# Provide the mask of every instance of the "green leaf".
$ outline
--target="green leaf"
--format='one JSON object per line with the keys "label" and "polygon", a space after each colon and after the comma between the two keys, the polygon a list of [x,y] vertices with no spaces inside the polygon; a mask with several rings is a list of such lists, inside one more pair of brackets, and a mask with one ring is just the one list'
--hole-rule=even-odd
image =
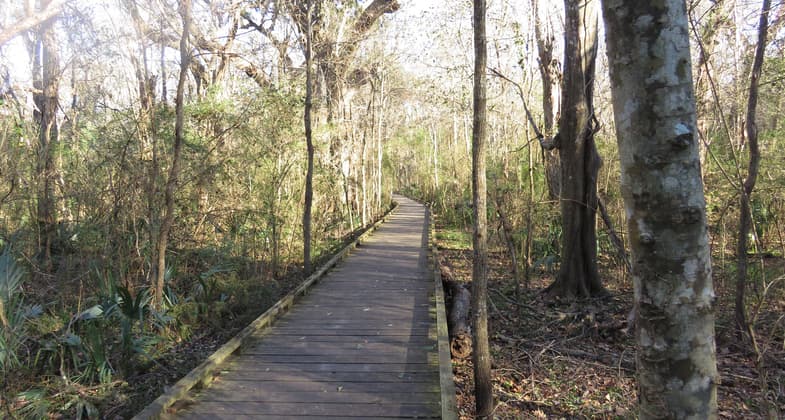
{"label": "green leaf", "polygon": [[77,318],[79,320],[87,320],[99,318],[105,313],[101,305],[96,305],[79,314]]}

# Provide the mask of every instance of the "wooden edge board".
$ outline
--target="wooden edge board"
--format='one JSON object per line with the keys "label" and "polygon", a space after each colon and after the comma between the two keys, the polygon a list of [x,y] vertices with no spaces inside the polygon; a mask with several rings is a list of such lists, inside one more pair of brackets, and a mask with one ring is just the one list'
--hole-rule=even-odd
{"label": "wooden edge board", "polygon": [[439,366],[439,372],[441,396],[441,419],[446,420],[457,420],[456,395],[449,342],[444,293],[438,259],[438,251],[435,239],[435,225],[432,220],[430,207],[426,207],[426,220],[429,225],[429,242],[431,250],[431,259],[435,293]]}
{"label": "wooden edge board", "polygon": [[348,255],[350,251],[369,236],[394,213],[399,204],[393,200],[391,209],[349,244],[337,253],[305,280],[295,289],[282,298],[217,350],[198,366],[178,381],[159,397],[134,416],[133,420],[159,419],[165,416],[168,408],[181,399],[194,387],[209,384],[212,374],[239,348],[248,341],[254,333],[270,325],[292,307],[294,303],[319,281],[327,272]]}

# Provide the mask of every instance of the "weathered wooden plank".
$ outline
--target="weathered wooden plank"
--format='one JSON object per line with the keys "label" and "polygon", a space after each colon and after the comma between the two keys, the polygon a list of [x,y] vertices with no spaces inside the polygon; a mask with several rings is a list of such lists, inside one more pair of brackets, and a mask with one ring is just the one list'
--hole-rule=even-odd
{"label": "weathered wooden plank", "polygon": [[339,324],[326,323],[323,325],[302,324],[285,321],[282,321],[276,324],[276,331],[305,331],[314,333],[325,332],[336,330],[347,332],[353,332],[353,334],[362,334],[367,332],[371,334],[383,334],[386,332],[400,333],[402,331],[408,331],[414,333],[427,334],[428,327],[424,325],[414,327],[403,325],[403,328],[392,325],[367,326],[363,327],[356,327],[346,326]]}
{"label": "weathered wooden plank", "polygon": [[[301,416],[289,415],[249,415],[237,414],[219,415],[215,413],[207,414],[193,413],[189,413],[189,419],[198,420],[285,420],[319,420],[356,419],[371,418],[375,420],[399,420],[406,417],[372,416],[374,417],[345,415],[337,416],[331,416],[321,415],[317,416],[305,415]],[[440,416],[429,416],[409,417],[407,418],[428,419],[438,419]]]}
{"label": "weathered wooden plank", "polygon": [[340,336],[332,335],[283,335],[272,333],[264,337],[264,343],[275,345],[286,345],[290,343],[326,343],[335,342],[351,344],[366,343],[410,344],[413,345],[430,344],[436,341],[428,336],[417,336],[397,335],[393,336],[377,335],[344,335]]}
{"label": "weathered wooden plank", "polygon": [[178,404],[181,409],[175,416],[182,418],[409,418],[413,417],[438,418],[442,415],[439,371],[438,316],[432,279],[428,274],[425,244],[427,240],[422,208],[406,201],[400,210],[402,215],[390,220],[381,234],[370,239],[345,263],[337,267],[316,287],[304,293],[297,306],[264,331],[255,331],[244,346],[210,376],[212,381],[209,387],[191,395],[194,405]]}
{"label": "weathered wooden plank", "polygon": [[226,404],[219,402],[205,401],[187,410],[183,414],[187,416],[191,413],[205,414],[236,415],[279,415],[342,416],[363,417],[388,416],[392,414],[403,417],[409,417],[432,416],[438,414],[439,410],[438,404],[406,404],[402,403],[394,404],[369,403],[365,404],[359,403],[350,404],[336,403],[315,403],[309,404],[287,403],[249,402],[233,402]]}
{"label": "weathered wooden plank", "polygon": [[293,339],[304,337],[308,337],[309,340],[317,341],[340,340],[341,338],[352,339],[372,337],[376,337],[385,339],[418,340],[433,339],[425,331],[417,331],[391,332],[383,333],[377,330],[357,331],[353,333],[350,331],[340,331],[330,330],[317,332],[312,330],[294,329],[277,330],[269,334],[267,337],[273,337],[280,338],[289,337]]}
{"label": "weathered wooden plank", "polygon": [[298,382],[307,381],[353,383],[426,383],[437,384],[439,379],[437,372],[402,372],[398,373],[390,372],[335,372],[331,371],[321,372],[304,372],[300,371],[280,372],[270,372],[255,370],[232,369],[221,373],[215,380],[237,381],[280,382]]}
{"label": "weathered wooden plank", "polygon": [[332,280],[323,292],[338,290],[355,290],[358,286],[368,288],[368,291],[401,290],[405,289],[412,290],[429,291],[430,282],[420,281],[415,282],[407,280],[376,280],[369,276],[364,278],[355,280],[349,279]]}
{"label": "weathered wooden plank", "polygon": [[431,354],[437,354],[437,346],[428,346],[408,348],[388,348],[381,350],[370,351],[364,348],[336,348],[331,346],[318,348],[311,348],[307,347],[299,348],[269,347],[265,346],[260,346],[251,348],[244,349],[242,354],[249,356],[252,355],[257,356],[262,359],[268,356],[288,356],[295,355],[305,357],[323,357],[326,359],[336,356],[345,357],[361,357],[376,358],[387,357],[399,359],[404,358],[414,358],[412,357],[424,358]]}
{"label": "weathered wooden plank", "polygon": [[434,351],[438,349],[436,342],[424,342],[415,344],[409,343],[396,343],[330,342],[309,342],[303,341],[286,343],[262,341],[244,349],[242,354],[279,354],[284,353],[289,354],[302,351],[307,352],[302,354],[325,352],[361,351],[364,352],[392,352],[405,351],[411,349]]}
{"label": "weathered wooden plank", "polygon": [[328,287],[332,290],[341,289],[352,289],[358,286],[380,288],[398,289],[405,288],[416,288],[425,289],[431,283],[421,280],[414,281],[410,280],[402,280],[393,278],[387,279],[373,278],[377,275],[371,274],[363,276],[362,280],[342,279],[332,279],[329,283]]}
{"label": "weathered wooden plank", "polygon": [[[423,394],[406,392],[402,393],[373,393],[351,392],[267,392],[261,393],[257,392],[241,393],[224,389],[218,389],[202,396],[197,395],[199,401],[229,402],[240,401],[253,401],[262,400],[266,402],[291,403],[343,403],[347,404],[356,403],[399,403],[403,401],[417,401],[423,398]],[[426,396],[436,399],[435,392]]]}
{"label": "weathered wooden plank", "polygon": [[413,303],[393,302],[379,302],[364,304],[359,304],[353,299],[344,298],[342,301],[333,301],[321,302],[315,301],[309,302],[308,306],[295,307],[298,312],[307,311],[311,309],[316,310],[323,308],[332,309],[336,308],[351,309],[359,309],[372,308],[378,310],[383,310],[386,308],[391,308],[398,309],[407,308],[412,310],[429,309],[431,308],[431,303],[426,301],[424,302]]}
{"label": "weathered wooden plank", "polygon": [[239,395],[246,393],[254,393],[260,395],[276,392],[304,392],[367,393],[402,393],[421,394],[440,393],[439,382],[427,383],[356,382],[327,382],[323,383],[312,381],[291,381],[275,383],[271,382],[261,382],[250,380],[230,380],[219,377],[205,392],[201,393],[202,398],[213,390],[225,390],[235,392]]}
{"label": "weathered wooden plank", "polygon": [[248,357],[239,355],[231,359],[233,360],[225,365],[221,372],[226,372],[234,370],[277,372],[358,372],[368,373],[379,372],[385,373],[420,372],[434,372],[434,365],[426,362],[416,363],[327,363],[323,362],[311,363],[299,363],[293,362],[269,363],[259,362],[257,357]]}
{"label": "weathered wooden plank", "polygon": [[[331,330],[335,329],[344,330],[368,330],[372,329],[379,330],[410,331],[419,329],[426,330],[433,323],[429,318],[405,320],[396,320],[388,321],[381,319],[329,319],[329,320],[310,317],[306,318],[300,318],[294,317],[291,319],[283,320],[277,325],[281,328],[298,327],[304,324],[310,327],[316,327],[318,329]],[[322,321],[320,326],[319,324],[320,319]]]}
{"label": "weathered wooden plank", "polygon": [[409,321],[416,321],[429,322],[435,320],[435,315],[426,310],[405,312],[402,310],[370,311],[356,310],[346,310],[339,308],[330,310],[302,312],[294,313],[280,320],[280,324],[297,320],[310,320],[317,319],[322,323],[348,321],[365,322],[394,321],[400,322]]}
{"label": "weathered wooden plank", "polygon": [[343,325],[352,323],[375,328],[379,326],[393,326],[387,324],[402,324],[406,325],[419,324],[424,327],[435,323],[436,317],[426,312],[405,314],[397,313],[384,313],[366,314],[362,312],[351,313],[346,312],[342,313],[332,313],[320,315],[316,314],[297,314],[280,321],[279,326],[282,326],[293,323],[312,323],[316,326],[320,325],[335,324]]}
{"label": "weathered wooden plank", "polygon": [[395,207],[357,238],[331,258],[304,281],[298,287],[276,303],[240,332],[221,347],[206,360],[180,380],[166,392],[142,410],[133,418],[140,420],[160,417],[169,406],[186,395],[194,386],[206,384],[212,374],[228,357],[249,339],[253,333],[267,327],[290,308],[299,297],[303,295],[317,283],[327,272],[338,264],[353,249],[379,227],[395,209]]}
{"label": "weathered wooden plank", "polygon": [[378,292],[362,290],[363,291],[351,291],[330,290],[328,291],[321,291],[308,296],[314,299],[318,299],[330,301],[339,301],[343,300],[353,302],[365,301],[363,302],[385,301],[404,302],[404,303],[418,301],[411,295],[417,292],[425,292],[423,291],[408,291],[404,290],[398,291],[382,291]]}
{"label": "weathered wooden plank", "polygon": [[421,362],[427,362],[434,361],[438,364],[438,353],[434,351],[426,353],[398,354],[388,352],[371,354],[364,353],[350,354],[312,355],[300,355],[296,354],[280,355],[253,355],[262,363],[350,363],[354,362],[359,363],[387,362],[392,363]]}

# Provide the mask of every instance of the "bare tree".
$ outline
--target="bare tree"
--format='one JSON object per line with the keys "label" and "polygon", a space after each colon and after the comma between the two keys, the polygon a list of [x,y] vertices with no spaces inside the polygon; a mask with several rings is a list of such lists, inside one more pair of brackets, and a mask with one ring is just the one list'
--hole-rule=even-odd
{"label": "bare tree", "polygon": [[[36,214],[38,226],[42,259],[47,270],[52,270],[52,249],[55,238],[57,218],[54,192],[56,173],[54,153],[59,137],[59,130],[57,122],[57,112],[59,105],[59,85],[61,73],[57,40],[54,28],[56,19],[53,17],[42,22],[33,36],[33,41],[28,44],[33,60],[33,84],[34,89],[33,100],[36,107],[34,115],[39,124],[39,135],[37,151],[36,172],[38,185]],[[52,3],[45,2],[41,5],[46,10],[50,10]]]}
{"label": "bare tree", "polygon": [[189,70],[191,55],[189,41],[191,14],[191,0],[180,0],[179,9],[183,24],[183,28],[179,46],[180,54],[180,69],[175,101],[176,114],[175,125],[175,137],[172,152],[172,161],[165,187],[165,213],[162,220],[157,242],[157,249],[156,296],[159,306],[163,301],[163,294],[166,266],[165,261],[169,234],[174,222],[174,214],[175,194],[177,187],[181,164],[181,151],[184,138],[184,92]]}
{"label": "bare tree", "polygon": [[562,249],[560,270],[556,279],[548,288],[549,293],[555,296],[572,297],[580,296],[587,297],[606,293],[599,280],[597,265],[597,253],[595,224],[597,204],[597,176],[601,163],[594,140],[594,135],[598,128],[593,106],[593,90],[597,45],[597,4],[595,0],[565,0],[565,51],[561,109],[558,134],[554,137],[552,146],[558,148],[561,171],[561,184],[560,198],[562,218]]}
{"label": "bare tree", "polygon": [[664,418],[717,418],[716,386],[717,382],[713,308],[714,296],[711,272],[711,262],[696,130],[695,99],[693,88],[687,14],[683,0],[668,0],[661,2],[604,0],[603,4],[615,119],[622,174],[622,188],[632,253],[632,268],[637,316],[637,359],[640,414],[641,419]]}
{"label": "bare tree", "polygon": [[751,196],[756,184],[761,158],[758,140],[758,132],[757,125],[755,120],[758,100],[759,84],[763,65],[768,29],[768,17],[771,6],[771,0],[763,0],[758,26],[757,41],[750,76],[747,101],[745,131],[746,129],[746,140],[749,147],[749,161],[747,171],[747,176],[741,187],[740,195],[739,228],[737,243],[737,268],[735,310],[735,320],[737,328],[744,334],[748,334],[750,339],[754,339],[746,318],[745,303],[745,297],[748,261],[747,256],[747,237],[752,226],[751,203]]}
{"label": "bare tree", "polygon": [[[552,33],[552,24],[550,18],[541,19],[538,6],[539,0],[531,0],[533,18],[537,20],[534,26],[538,57],[538,68],[540,75],[542,87],[543,128],[546,136],[552,136],[555,118],[554,111],[554,87],[558,95],[559,79],[559,68],[557,60],[553,57],[554,43],[554,37]],[[551,150],[544,149],[543,153],[546,175],[546,179],[550,198],[555,201],[560,195],[561,184],[559,168],[559,159],[558,154]]]}
{"label": "bare tree", "polygon": [[312,70],[313,66],[312,47],[312,28],[313,24],[312,17],[312,0],[307,0],[306,20],[307,24],[305,34],[306,84],[306,93],[304,109],[304,124],[306,140],[307,154],[307,168],[305,184],[305,199],[303,215],[303,248],[304,270],[305,274],[309,275],[311,271],[311,233],[313,190],[314,154],[314,148],[312,134],[313,79]]}
{"label": "bare tree", "polygon": [[493,410],[493,392],[491,372],[491,361],[488,332],[487,295],[488,258],[487,251],[487,201],[486,168],[487,116],[487,82],[486,78],[487,56],[485,20],[486,10],[486,0],[474,0],[474,10],[473,14],[475,59],[474,68],[474,79],[472,161],[473,216],[474,220],[473,249],[474,247],[471,300],[473,337],[473,354],[476,412],[477,417],[489,417]]}

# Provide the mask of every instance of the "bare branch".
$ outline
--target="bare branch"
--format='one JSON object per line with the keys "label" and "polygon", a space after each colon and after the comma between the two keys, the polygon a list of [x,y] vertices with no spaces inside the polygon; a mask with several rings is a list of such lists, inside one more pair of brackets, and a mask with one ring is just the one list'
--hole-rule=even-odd
{"label": "bare branch", "polygon": [[1,45],[21,33],[49,20],[60,12],[66,1],[64,0],[52,0],[40,11],[36,13],[28,13],[28,15],[19,21],[1,29],[0,30],[0,45]]}
{"label": "bare branch", "polygon": [[501,79],[506,81],[511,84],[517,89],[518,93],[523,105],[527,118],[538,139],[540,139],[542,145],[544,136],[538,127],[527,105],[526,100],[525,94],[520,84],[512,80],[503,74],[499,70],[492,68],[490,68],[491,73],[495,76]]}

